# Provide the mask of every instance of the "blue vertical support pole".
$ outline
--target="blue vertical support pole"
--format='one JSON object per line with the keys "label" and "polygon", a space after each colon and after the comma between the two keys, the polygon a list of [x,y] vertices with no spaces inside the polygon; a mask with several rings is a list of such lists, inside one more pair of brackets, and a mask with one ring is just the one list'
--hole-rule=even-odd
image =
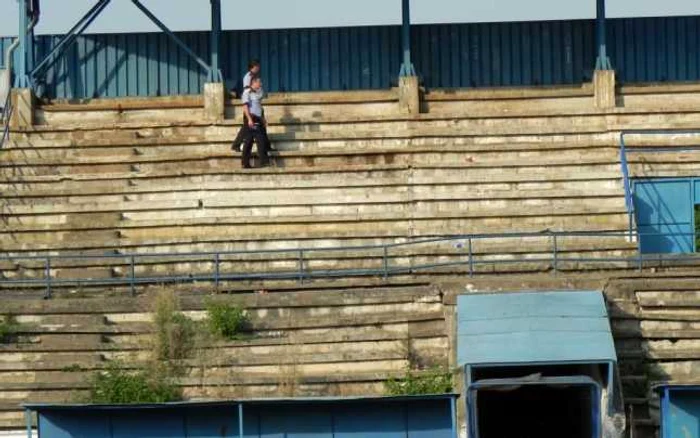
{"label": "blue vertical support pole", "polygon": [[39,7],[39,0],[27,0],[31,15],[28,15],[27,20],[27,57],[26,61],[27,65],[27,71],[30,72],[34,69],[35,60],[34,35],[34,29],[38,21]]}
{"label": "blue vertical support pole", "polygon": [[210,47],[211,51],[210,60],[210,69],[208,81],[211,82],[223,82],[223,76],[220,67],[220,46],[222,25],[221,10],[221,0],[211,0],[211,38]]}
{"label": "blue vertical support pole", "polygon": [[30,83],[28,75],[28,60],[27,62],[29,45],[28,40],[28,25],[29,27],[28,4],[29,0],[18,0],[19,6],[19,25],[18,29],[19,49],[19,61],[17,67],[17,77],[16,86],[19,88],[30,88]]}
{"label": "blue vertical support pole", "polygon": [[400,74],[401,77],[412,76],[417,76],[412,62],[411,51],[411,31],[410,8],[410,0],[402,0],[402,38],[403,60],[401,67]]}
{"label": "blue vertical support pole", "polygon": [[244,436],[244,423],[243,414],[244,416],[243,408],[243,404],[239,402],[238,405],[238,434],[239,438],[243,438]]}
{"label": "blue vertical support pole", "polygon": [[607,54],[606,35],[606,7],[605,0],[597,0],[597,7],[596,30],[598,52],[596,62],[596,70],[612,70],[612,66],[609,58]]}
{"label": "blue vertical support pole", "polygon": [[33,420],[32,411],[28,409],[25,409],[25,419],[27,438],[33,438]]}

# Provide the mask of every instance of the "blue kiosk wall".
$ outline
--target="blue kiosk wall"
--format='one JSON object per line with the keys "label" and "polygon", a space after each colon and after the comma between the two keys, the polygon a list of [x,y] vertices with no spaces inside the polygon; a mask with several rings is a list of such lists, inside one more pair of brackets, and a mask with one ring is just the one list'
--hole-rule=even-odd
{"label": "blue kiosk wall", "polygon": [[202,403],[179,403],[156,405],[108,406],[73,405],[69,406],[27,405],[28,412],[37,412],[39,438],[278,438],[456,438],[455,395],[420,397],[263,400]]}
{"label": "blue kiosk wall", "polygon": [[696,385],[664,385],[656,388],[661,397],[661,438],[675,438],[700,437],[700,386]]}

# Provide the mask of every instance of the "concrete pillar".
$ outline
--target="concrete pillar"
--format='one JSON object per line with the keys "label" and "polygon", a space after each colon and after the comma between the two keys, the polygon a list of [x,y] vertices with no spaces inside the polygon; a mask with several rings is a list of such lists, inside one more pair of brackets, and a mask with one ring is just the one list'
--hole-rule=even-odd
{"label": "concrete pillar", "polygon": [[223,121],[225,117],[225,85],[221,82],[216,82],[212,83],[204,83],[204,115],[206,120],[211,121]]}
{"label": "concrete pillar", "polygon": [[400,111],[405,114],[416,115],[420,113],[420,90],[417,76],[403,76],[399,78],[399,99]]}
{"label": "concrete pillar", "polygon": [[616,87],[615,70],[596,70],[594,73],[594,103],[596,108],[603,109],[610,109],[616,107]]}
{"label": "concrete pillar", "polygon": [[10,127],[13,129],[24,129],[31,128],[34,124],[34,119],[35,101],[33,91],[29,88],[17,88],[11,90],[11,98],[13,107],[13,111],[10,120]]}

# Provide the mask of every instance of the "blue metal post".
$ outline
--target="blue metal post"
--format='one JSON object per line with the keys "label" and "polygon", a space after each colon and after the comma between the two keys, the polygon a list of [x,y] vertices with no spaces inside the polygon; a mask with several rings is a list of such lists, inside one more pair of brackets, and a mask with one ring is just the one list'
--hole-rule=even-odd
{"label": "blue metal post", "polygon": [[17,67],[17,80],[16,84],[18,88],[29,88],[30,84],[27,67],[28,41],[28,29],[29,21],[27,11],[28,13],[28,0],[18,0],[19,6],[19,25],[18,29],[19,49],[19,61]]}
{"label": "blue metal post", "polygon": [[411,57],[411,33],[410,10],[410,0],[402,0],[402,38],[403,60],[401,67],[400,73],[399,75],[403,77],[408,76],[415,76],[416,74]]}
{"label": "blue metal post", "polygon": [[26,57],[27,71],[30,72],[33,70],[34,66],[35,55],[34,44],[34,28],[36,27],[31,25],[35,20],[35,15],[37,20],[38,18],[37,13],[39,12],[34,9],[37,7],[36,0],[33,1],[27,0],[28,4],[30,7],[31,15],[27,15],[27,33],[26,37],[27,47]]}
{"label": "blue metal post", "polygon": [[221,5],[220,0],[211,0],[211,57],[210,61],[211,67],[208,80],[211,82],[223,82],[223,76],[220,70],[220,43],[222,23],[221,18]]}
{"label": "blue metal post", "polygon": [[451,426],[452,438],[457,438],[459,437],[457,425],[457,413],[456,400],[453,396],[450,401],[452,426],[451,424]]}
{"label": "blue metal post", "polygon": [[670,422],[668,420],[671,414],[670,407],[670,391],[668,387],[663,389],[662,400],[662,406],[660,420],[661,418],[661,434],[662,438],[671,438]]}
{"label": "blue metal post", "polygon": [[238,404],[239,430],[238,435],[239,433],[239,438],[243,438],[244,436],[244,429],[243,408],[243,404],[239,402]]}
{"label": "blue metal post", "polygon": [[597,39],[598,53],[596,63],[596,70],[612,70],[612,66],[609,58],[607,54],[606,39],[606,11],[605,0],[597,0],[597,19],[596,23]]}
{"label": "blue metal post", "polygon": [[32,411],[28,409],[25,409],[25,418],[26,426],[27,438],[33,438],[33,424]]}

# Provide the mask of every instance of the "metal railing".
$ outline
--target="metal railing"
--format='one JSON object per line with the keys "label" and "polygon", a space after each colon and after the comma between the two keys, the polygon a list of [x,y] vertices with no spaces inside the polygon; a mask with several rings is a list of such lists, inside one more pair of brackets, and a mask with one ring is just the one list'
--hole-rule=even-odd
{"label": "metal railing", "polygon": [[2,135],[0,138],[0,149],[4,147],[5,142],[9,140],[10,130],[10,117],[11,119],[13,109],[11,95],[12,94],[8,89],[8,93],[2,110],[1,121],[2,119]]}
{"label": "metal railing", "polygon": [[[618,247],[619,256],[594,253],[614,250],[607,247],[567,245],[568,239],[587,239],[616,238],[627,242],[628,231],[513,233],[458,235],[379,245],[239,251],[175,253],[79,255],[0,256],[0,265],[4,266],[0,286],[44,288],[46,298],[50,298],[54,287],[117,286],[127,287],[134,296],[137,286],[180,283],[206,282],[219,287],[222,282],[261,280],[291,280],[301,283],[313,279],[351,277],[379,277],[387,279],[391,276],[412,274],[450,268],[469,276],[490,272],[481,268],[490,265],[493,273],[497,267],[520,264],[536,265],[534,269],[519,267],[512,270],[549,270],[554,273],[569,269],[582,269],[581,264],[590,264],[603,268],[642,269],[647,261],[667,262],[700,261],[700,255],[688,254],[652,255],[642,254],[639,240],[633,245]],[[93,274],[61,279],[55,274],[65,269],[107,268],[124,270],[123,276],[100,278]],[[188,276],[167,271],[160,275],[139,274],[139,269],[158,268],[179,263],[188,265]],[[42,276],[34,278],[11,278],[18,269],[28,272],[43,272]],[[352,266],[345,268],[315,268],[313,265],[343,261]],[[255,270],[250,265],[268,262],[288,266]],[[663,234],[664,238],[694,235],[694,233]],[[438,250],[421,251],[421,246],[439,246]],[[192,269],[193,264],[207,264],[207,269]],[[544,246],[528,245],[528,241],[546,242]],[[236,272],[232,265],[245,265]],[[662,234],[645,233],[642,237]]]}
{"label": "metal railing", "polygon": [[625,140],[626,136],[633,135],[639,136],[650,135],[700,135],[700,130],[629,130],[621,132],[619,141],[620,151],[620,160],[625,196],[625,201],[629,222],[629,230],[630,238],[634,237],[635,218],[634,194],[629,171],[629,163],[627,157],[628,153],[660,153],[679,152],[691,150],[696,151],[700,151],[700,146],[690,147],[684,145],[674,146],[652,147],[639,147],[629,148]]}

